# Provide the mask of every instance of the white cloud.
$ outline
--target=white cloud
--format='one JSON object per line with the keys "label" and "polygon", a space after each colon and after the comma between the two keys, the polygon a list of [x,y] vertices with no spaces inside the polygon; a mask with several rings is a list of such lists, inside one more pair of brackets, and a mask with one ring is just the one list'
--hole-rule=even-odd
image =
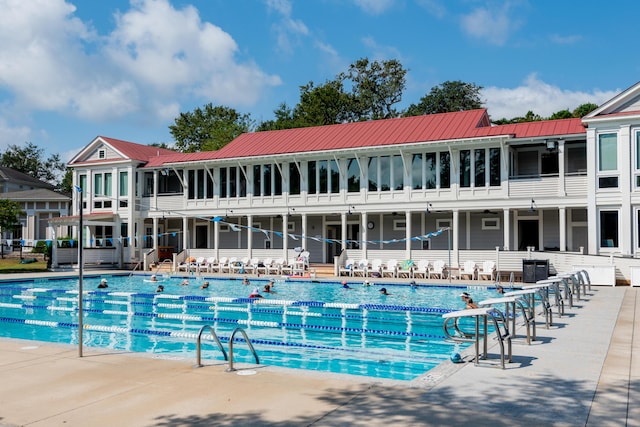
{"label": "white cloud", "polygon": [[292,18],[292,5],[290,0],[267,0],[267,7],[282,16],[278,23],[272,26],[276,34],[277,44],[280,51],[290,54],[293,52],[294,48],[300,41],[300,36],[309,36],[310,33],[308,28],[303,21]]}
{"label": "white cloud", "polygon": [[582,40],[582,37],[579,35],[566,35],[564,36],[556,34],[553,34],[549,36],[549,37],[552,42],[556,44],[561,44],[565,45],[574,44]]}
{"label": "white cloud", "polygon": [[511,33],[520,26],[520,21],[511,16],[512,5],[509,1],[499,7],[489,8],[478,8],[466,15],[462,16],[461,21],[462,29],[468,34],[473,37],[487,40],[490,44],[502,45],[506,42]]}
{"label": "white cloud", "polygon": [[372,51],[372,57],[371,59],[380,61],[392,59],[396,59],[403,63],[403,57],[399,49],[395,47],[391,46],[380,45],[373,37],[369,36],[362,39],[363,44]]}
{"label": "white cloud", "polygon": [[116,16],[116,26],[110,34],[98,35],[92,27],[75,16],[76,6],[64,0],[0,0],[0,83],[0,87],[12,96],[13,107],[28,113],[35,111],[49,111],[97,121],[105,121],[119,117],[141,118],[146,121],[165,121],[169,115],[179,111],[179,103],[191,97],[233,106],[249,106],[256,103],[266,88],[281,84],[278,76],[266,74],[252,62],[241,62],[236,58],[238,46],[230,35],[215,25],[202,21],[192,5],[177,10],[166,0],[131,0],[131,8]]}
{"label": "white cloud", "polygon": [[393,6],[395,0],[354,0],[354,3],[365,12],[372,15],[380,15]]}
{"label": "white cloud", "polygon": [[32,134],[32,130],[26,126],[12,127],[4,118],[0,117],[0,151],[4,151],[11,144],[15,145],[19,145],[29,140]]}
{"label": "white cloud", "polygon": [[481,94],[490,115],[493,119],[512,118],[525,115],[529,110],[543,117],[547,117],[555,112],[566,109],[572,110],[584,103],[591,103],[600,104],[612,98],[620,92],[619,90],[611,91],[594,90],[590,92],[586,92],[563,90],[556,86],[551,85],[538,79],[536,74],[530,74],[520,87],[512,88],[487,87],[482,90]]}
{"label": "white cloud", "polygon": [[418,0],[418,4],[425,9],[428,13],[437,18],[441,19],[445,16],[447,11],[445,6],[438,0]]}

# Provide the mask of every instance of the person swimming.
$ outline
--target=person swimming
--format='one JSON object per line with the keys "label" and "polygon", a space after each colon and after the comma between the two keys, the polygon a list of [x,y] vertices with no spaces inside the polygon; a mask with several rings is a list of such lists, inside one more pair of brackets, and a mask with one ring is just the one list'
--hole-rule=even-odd
{"label": "person swimming", "polygon": [[387,292],[386,288],[381,288],[379,292],[380,292],[381,295],[386,295],[384,296],[390,295],[392,295]]}
{"label": "person swimming", "polygon": [[180,285],[182,286],[186,286],[189,285],[189,281],[186,279],[184,279],[181,283]]}
{"label": "person swimming", "polygon": [[260,293],[259,288],[255,288],[249,296],[248,298],[253,299],[259,298],[263,298],[263,297]]}
{"label": "person swimming", "polygon": [[159,285],[156,290],[156,292],[162,292],[164,291],[164,287],[163,285]]}
{"label": "person swimming", "polygon": [[474,302],[470,295],[466,292],[464,292],[460,294],[461,299],[465,302],[466,306],[465,308],[468,309],[474,309],[478,308],[478,307]]}
{"label": "person swimming", "polygon": [[157,277],[154,273],[153,275],[151,275],[150,281],[153,282],[157,282],[158,280],[157,281]]}
{"label": "person swimming", "polygon": [[263,291],[266,293],[275,293],[275,290],[273,290],[273,282],[272,280],[267,284],[265,285]]}
{"label": "person swimming", "polygon": [[209,287],[209,282],[207,281],[205,281],[201,286],[200,288],[203,289],[205,289]]}
{"label": "person swimming", "polygon": [[250,283],[249,279],[248,279],[246,275],[243,279],[242,284],[245,285],[249,285]]}
{"label": "person swimming", "polygon": [[342,288],[346,289],[350,289],[350,286],[348,285],[346,280],[345,279],[342,283]]}
{"label": "person swimming", "polygon": [[100,289],[104,288],[108,288],[107,280],[105,279],[101,279],[100,283],[97,288],[101,288]]}

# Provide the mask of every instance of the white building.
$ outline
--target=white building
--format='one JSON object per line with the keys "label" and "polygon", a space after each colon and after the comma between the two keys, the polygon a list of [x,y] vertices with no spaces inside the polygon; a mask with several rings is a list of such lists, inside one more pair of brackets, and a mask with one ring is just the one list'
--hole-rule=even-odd
{"label": "white building", "polygon": [[[99,136],[72,159],[74,182],[85,190],[84,214],[88,216],[86,246],[114,245],[123,263],[142,259],[145,253],[151,261],[171,250],[181,259],[190,251],[213,256],[288,257],[293,247],[303,247],[311,253],[311,262],[331,263],[342,250],[357,251],[359,258],[422,258],[432,251],[451,249],[457,261],[464,251],[524,251],[529,250],[597,255],[634,256],[640,251],[640,84],[636,84],[582,119],[571,119],[492,126],[486,109],[318,127],[243,134],[219,151],[183,154]],[[428,233],[450,227],[450,243],[445,236],[431,237]]]}

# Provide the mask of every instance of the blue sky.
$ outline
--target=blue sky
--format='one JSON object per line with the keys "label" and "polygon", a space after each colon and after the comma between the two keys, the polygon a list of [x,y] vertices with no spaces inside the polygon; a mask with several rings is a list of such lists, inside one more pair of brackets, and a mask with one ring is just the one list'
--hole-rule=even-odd
{"label": "blue sky", "polygon": [[299,100],[299,87],[310,81],[321,83],[348,69],[353,61],[365,57],[374,60],[398,59],[408,71],[401,109],[419,101],[431,88],[448,80],[461,80],[483,86],[482,97],[492,118],[523,116],[529,109],[543,116],[587,102],[601,103],[640,80],[640,57],[637,53],[637,20],[640,2],[617,2],[528,0],[489,1],[471,0],[295,0],[0,0],[0,149],[30,141],[67,160],[98,134],[140,143],[173,142],[168,129],[178,114],[209,103],[230,106],[258,121],[273,119],[273,111],[282,101],[292,106]]}

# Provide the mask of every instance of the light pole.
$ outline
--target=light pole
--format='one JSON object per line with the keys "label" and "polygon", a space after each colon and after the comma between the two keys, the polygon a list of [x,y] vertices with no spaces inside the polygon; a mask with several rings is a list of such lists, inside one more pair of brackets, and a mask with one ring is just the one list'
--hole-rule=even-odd
{"label": "light pole", "polygon": [[83,277],[83,204],[83,196],[81,187],[75,185],[75,188],[79,196],[79,219],[78,242],[78,266],[79,264],[78,273],[78,353],[79,357],[83,357]]}

